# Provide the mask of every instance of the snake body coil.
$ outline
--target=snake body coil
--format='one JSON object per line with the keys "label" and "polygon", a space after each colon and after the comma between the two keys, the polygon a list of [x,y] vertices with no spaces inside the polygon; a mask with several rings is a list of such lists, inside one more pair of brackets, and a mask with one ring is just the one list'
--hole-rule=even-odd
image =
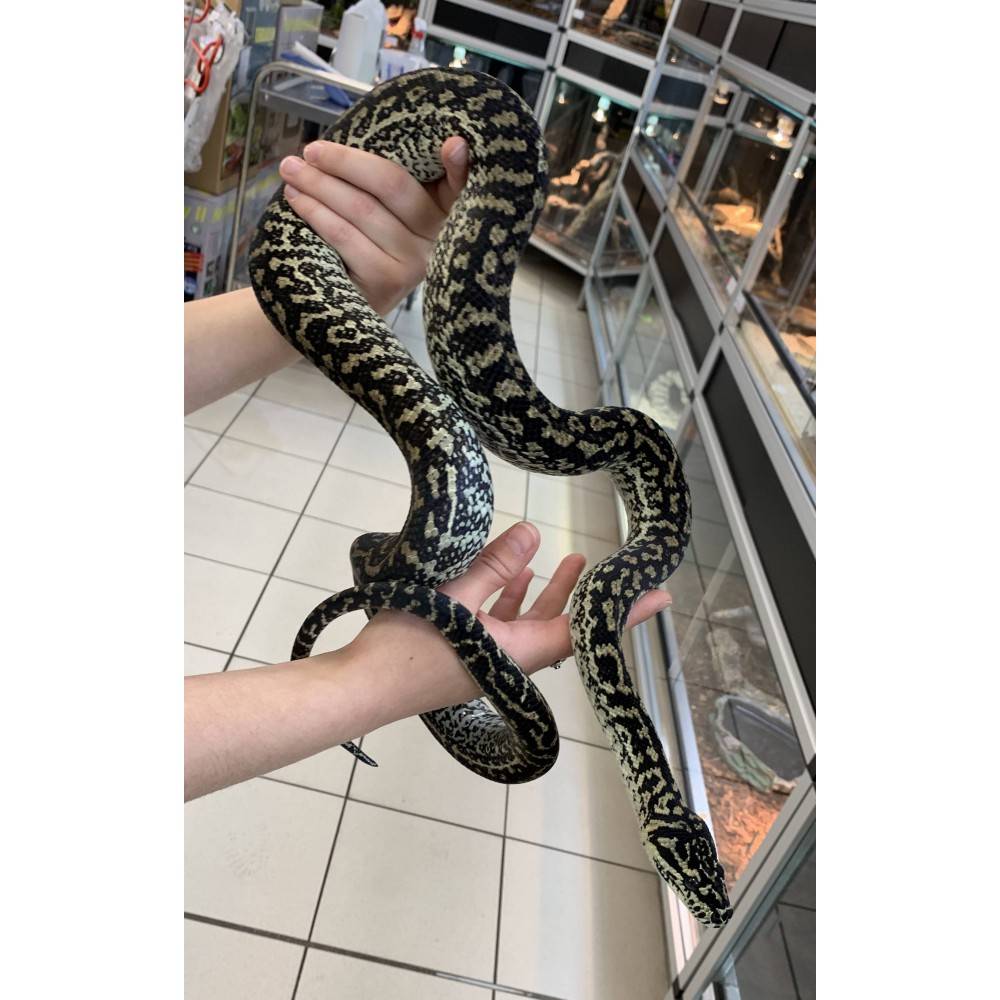
{"label": "snake body coil", "polygon": [[469,612],[434,589],[464,571],[487,540],[493,505],[491,478],[481,443],[519,468],[545,474],[572,475],[608,471],[627,508],[629,532],[624,546],[584,574],[571,599],[570,624],[574,655],[592,706],[619,762],[650,860],[701,922],[719,927],[731,914],[722,867],[705,821],[685,807],[658,738],[627,673],[620,640],[629,611],[641,594],[661,584],[681,562],[690,532],[690,499],[678,456],[663,430],[644,413],[612,406],[573,412],[555,406],[538,390],[519,357],[509,319],[510,282],[544,200],[548,164],[537,124],[520,97],[491,77],[468,71],[431,68],[410,73],[378,86],[346,112],[325,138],[376,153],[403,166],[421,183],[441,178],[440,146],[449,136],[462,135],[470,147],[470,176],[436,243],[425,284],[424,324],[437,383],[416,364],[352,284],[338,255],[290,210],[280,190],[265,211],[250,248],[250,275],[259,303],[281,334],[379,421],[403,452],[411,474],[411,508],[398,534],[363,534],[350,552],[356,586],[322,602],[302,624],[292,657],[307,656],[322,629],[343,612],[386,607],[409,611],[434,623],[451,643],[487,699],[421,716],[434,735],[457,760],[485,777],[507,783],[531,780],[551,768],[559,751],[556,724],[539,691]]}

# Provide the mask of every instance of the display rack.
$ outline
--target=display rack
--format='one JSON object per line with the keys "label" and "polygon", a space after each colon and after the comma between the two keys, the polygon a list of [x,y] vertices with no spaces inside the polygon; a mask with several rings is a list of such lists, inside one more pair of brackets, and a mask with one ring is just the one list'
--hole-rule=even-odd
{"label": "display rack", "polygon": [[[759,943],[756,933],[794,879],[806,878],[815,857],[815,200],[816,104],[812,62],[815,7],[795,0],[711,3],[679,0],[672,6],[586,271],[583,300],[590,322],[604,401],[643,409],[661,423],[677,443],[693,495],[694,525],[687,556],[668,584],[675,599],[671,612],[639,628],[635,648],[640,688],[675,766],[684,776],[688,801],[712,826],[729,876],[736,912],[723,932],[700,929],[669,892],[663,897],[675,997],[699,998],[709,989],[721,996],[739,985],[740,964]],[[733,737],[732,711],[743,712],[744,731],[768,726],[771,786],[747,766],[746,745]],[[639,264],[625,277],[608,265],[606,245],[624,227]]]}

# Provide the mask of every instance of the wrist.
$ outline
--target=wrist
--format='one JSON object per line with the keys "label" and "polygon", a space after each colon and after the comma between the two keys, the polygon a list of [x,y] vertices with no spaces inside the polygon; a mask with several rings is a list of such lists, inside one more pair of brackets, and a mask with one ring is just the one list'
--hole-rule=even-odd
{"label": "wrist", "polygon": [[384,610],[378,613],[343,651],[355,672],[358,686],[369,700],[365,708],[373,729],[410,716],[471,700],[482,694],[450,645],[433,625],[405,612]]}

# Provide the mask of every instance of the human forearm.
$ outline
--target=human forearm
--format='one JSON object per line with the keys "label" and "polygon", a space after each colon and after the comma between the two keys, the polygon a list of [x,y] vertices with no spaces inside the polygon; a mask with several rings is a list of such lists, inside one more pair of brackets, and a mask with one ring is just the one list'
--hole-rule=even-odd
{"label": "human forearm", "polygon": [[247,288],[187,303],[185,307],[185,414],[189,413],[292,363],[301,355],[277,333],[260,308],[251,289]]}
{"label": "human forearm", "polygon": [[398,613],[382,616],[346,648],[285,664],[190,677],[185,682],[185,800],[190,799],[270,771],[358,737],[396,720],[477,697],[478,688],[433,628],[425,623]]}

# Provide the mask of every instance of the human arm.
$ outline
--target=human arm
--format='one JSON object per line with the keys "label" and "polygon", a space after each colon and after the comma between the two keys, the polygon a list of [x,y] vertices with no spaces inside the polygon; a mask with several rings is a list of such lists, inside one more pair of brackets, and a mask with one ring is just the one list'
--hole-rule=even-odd
{"label": "human arm", "polygon": [[[385,316],[423,279],[435,239],[466,179],[467,146],[456,136],[443,143],[441,153],[446,176],[432,185],[419,185],[404,168],[364,151],[324,141],[309,144],[304,159],[288,156],[279,167],[283,180],[295,180],[295,187],[285,186],[291,208],[340,254],[353,280],[376,311]],[[276,332],[258,305],[252,289],[246,288],[185,304],[185,414],[191,412],[292,363],[301,355]]]}
{"label": "human arm", "polygon": [[[435,627],[405,612],[379,612],[347,647],[289,663],[185,678],[185,800],[191,799],[292,763],[406,717],[471,700],[482,693]],[[538,548],[539,534],[533,526],[520,522],[486,546],[465,574],[439,588],[475,613],[503,649],[529,674],[571,654],[568,618],[562,611],[583,567],[583,556],[567,556],[530,610],[521,616],[518,611],[532,576],[528,565]],[[671,600],[664,591],[647,592],[634,607],[628,622],[630,627],[662,610]],[[502,592],[487,614],[480,607],[498,590]]]}

